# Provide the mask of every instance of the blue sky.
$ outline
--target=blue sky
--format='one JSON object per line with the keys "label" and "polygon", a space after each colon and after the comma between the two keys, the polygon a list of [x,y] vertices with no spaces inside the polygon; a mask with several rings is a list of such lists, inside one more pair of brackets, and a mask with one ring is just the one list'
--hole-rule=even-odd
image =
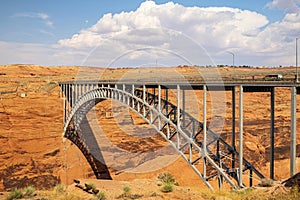
{"label": "blue sky", "polygon": [[[174,30],[184,34],[205,49],[215,64],[228,64],[228,55],[222,53],[227,50],[235,52],[237,59],[236,63],[240,65],[293,65],[293,38],[300,36],[300,26],[298,22],[300,18],[299,10],[300,0],[231,0],[227,1],[213,0],[172,1],[158,0],[153,4],[141,0],[119,1],[91,0],[87,1],[71,0],[7,0],[2,2],[0,9],[1,24],[0,29],[0,64],[21,63],[29,63],[45,65],[79,65],[83,63],[90,51],[95,48],[94,44],[101,38],[111,38],[118,34],[122,35],[124,30],[129,31],[142,28],[165,28]],[[212,16],[220,17],[224,22],[211,29],[217,22]],[[227,37],[216,29],[223,28],[228,31]],[[194,31],[206,24],[210,25],[204,30]],[[122,52],[113,51],[110,59]],[[103,30],[104,25],[110,28],[110,24],[116,28]],[[233,25],[238,29],[230,31],[229,25]],[[97,66],[110,61],[101,60]],[[141,22],[145,21],[145,25],[133,17],[137,15]],[[153,41],[155,48],[162,48]],[[67,47],[69,54],[63,57]],[[124,29],[116,31],[117,27],[124,27]],[[218,9],[207,9],[210,7],[217,7]],[[171,9],[176,13],[167,13]],[[194,64],[206,64],[198,61]],[[56,61],[59,57],[63,62]],[[207,32],[217,32],[212,35]],[[220,44],[214,44],[215,39]],[[261,41],[267,42],[262,46]],[[150,41],[147,47],[152,46]],[[119,47],[125,47],[121,43]],[[285,49],[287,53],[281,53]],[[185,19],[180,23],[176,23],[181,20]],[[188,50],[181,49],[179,52]],[[77,36],[83,39],[78,40]],[[150,34],[145,32],[145,36]],[[73,57],[68,56],[72,53]],[[162,64],[168,65],[168,62]]]}
{"label": "blue sky", "polygon": [[[0,39],[4,41],[44,43],[53,43],[60,39],[69,37],[90,25],[95,24],[105,13],[119,13],[123,11],[131,11],[136,10],[143,1],[141,0],[131,0],[124,3],[117,1],[93,0],[86,1],[78,0],[24,0],[9,0],[2,4],[0,10],[1,25],[0,28]],[[187,6],[198,6],[202,7],[219,6],[225,6],[244,9],[253,10],[266,15],[271,22],[274,21],[279,20],[284,16],[284,12],[277,9],[268,9],[264,6],[270,1],[266,0],[248,0],[244,1],[232,0],[228,1],[212,0],[201,1],[196,0],[192,1],[172,1]],[[20,16],[27,14],[29,15],[33,13],[46,13],[49,17],[49,21],[54,22],[52,27],[46,26],[42,19]],[[170,2],[165,0],[155,1],[159,4]]]}

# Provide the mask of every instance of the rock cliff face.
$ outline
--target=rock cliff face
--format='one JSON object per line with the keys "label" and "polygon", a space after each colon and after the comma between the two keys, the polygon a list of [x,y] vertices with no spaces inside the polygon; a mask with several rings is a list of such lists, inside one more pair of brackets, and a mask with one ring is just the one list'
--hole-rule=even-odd
{"label": "rock cliff face", "polygon": [[[51,81],[75,79],[79,68],[71,67],[48,67],[17,65],[10,66],[0,66],[0,164],[0,191],[7,190],[16,187],[22,187],[33,184],[36,188],[50,188],[59,183],[70,184],[74,178],[96,178],[92,170],[85,158],[78,148],[68,140],[62,138],[63,126],[63,102],[59,95],[60,91]],[[131,159],[130,155],[138,155],[149,152],[154,152],[168,145],[157,133],[146,124],[136,115],[118,104],[110,101],[103,101],[91,111],[89,122],[94,133],[94,126],[100,127],[101,135],[96,136],[103,154],[102,162],[107,164],[111,178],[118,180],[132,180],[136,178],[154,178],[158,173],[167,171],[171,172],[181,184],[190,186],[202,184],[192,170],[179,158],[169,151],[159,154],[155,158],[148,154],[144,157],[138,157]],[[244,140],[244,147],[245,157],[259,169],[264,175],[268,176],[270,146],[269,145],[269,93],[244,93],[244,115],[245,119]],[[275,114],[275,179],[281,179],[288,178],[289,174],[290,103],[290,89],[278,88],[276,92],[275,103],[276,107]],[[226,118],[224,126],[218,127],[222,132],[221,137],[230,143],[231,137],[231,94],[226,92]],[[113,76],[117,78],[122,76],[127,70],[121,69],[119,70],[106,71],[106,78]],[[298,172],[300,169],[300,137],[298,133],[297,138]],[[177,68],[183,74],[193,74],[193,68]],[[111,150],[112,146],[123,152],[130,152],[126,157]],[[129,173],[129,166],[138,168],[142,173]],[[199,99],[198,104],[201,108],[202,93],[199,91],[194,93]],[[300,131],[299,109],[297,109],[297,127]],[[157,164],[167,160],[171,161],[158,167]],[[200,114],[195,113],[201,122],[202,116],[201,111]],[[212,117],[209,110],[209,121]],[[212,100],[208,98],[208,106]],[[164,74],[167,69],[161,69]],[[156,171],[149,170],[157,167]],[[143,74],[139,70],[136,74]],[[186,109],[193,111],[192,107]],[[91,70],[96,74],[97,70]],[[147,167],[143,164],[148,162]],[[102,69],[98,69],[99,74]]]}

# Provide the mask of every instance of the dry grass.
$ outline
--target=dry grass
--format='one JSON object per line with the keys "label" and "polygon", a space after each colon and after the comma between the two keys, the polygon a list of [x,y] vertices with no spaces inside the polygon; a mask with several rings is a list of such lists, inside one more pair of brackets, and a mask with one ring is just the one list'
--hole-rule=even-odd
{"label": "dry grass", "polygon": [[[129,192],[136,189],[131,187],[127,186],[123,188],[123,195],[107,195],[107,190],[102,190],[99,195],[95,195],[80,191],[71,189],[67,190],[65,186],[61,185],[57,185],[53,190],[45,191],[36,191],[36,199],[61,200],[81,200],[88,199],[92,200],[107,199],[145,199],[153,197],[153,194],[160,199],[166,199],[174,197],[181,199],[184,197],[187,197],[183,199],[194,199],[217,200],[223,199],[228,200],[278,200],[276,199],[295,200],[300,199],[300,193],[298,188],[294,188],[286,189],[286,191],[274,191],[271,187],[265,188],[262,187],[258,188],[251,188],[240,190],[235,191],[223,190],[217,190],[213,191],[208,189],[202,189],[198,191],[192,191],[195,198],[188,198],[189,194],[185,192],[184,188],[177,187],[177,192],[170,194],[164,192],[158,191],[152,192],[152,195],[141,193],[134,195]],[[6,198],[11,200],[21,198],[19,195],[15,195],[16,191],[11,191],[13,192],[7,194]],[[19,193],[25,189],[21,190],[20,188]]]}
{"label": "dry grass", "polygon": [[291,188],[288,192],[283,192],[271,193],[267,191],[269,190],[251,188],[247,188],[249,189],[246,189],[235,191],[220,190],[218,191],[204,190],[200,191],[201,195],[204,199],[211,200],[221,199],[240,200],[275,200],[279,199],[290,200],[296,200],[300,199],[300,193],[298,189],[296,188]]}

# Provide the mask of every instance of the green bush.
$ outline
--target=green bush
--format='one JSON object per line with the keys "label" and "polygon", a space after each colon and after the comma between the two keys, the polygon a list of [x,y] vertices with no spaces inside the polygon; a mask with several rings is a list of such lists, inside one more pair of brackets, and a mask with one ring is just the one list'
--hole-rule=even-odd
{"label": "green bush", "polygon": [[56,185],[54,189],[56,193],[60,193],[64,192],[65,188],[65,186],[61,184],[57,184],[59,185]]}
{"label": "green bush", "polygon": [[24,191],[24,196],[28,197],[33,196],[35,192],[35,188],[33,186],[29,186],[25,188]]}
{"label": "green bush", "polygon": [[10,200],[19,199],[23,197],[22,191],[19,189],[14,189],[8,194],[7,199],[8,200]]}
{"label": "green bush", "polygon": [[170,183],[165,183],[162,188],[161,191],[165,193],[172,192],[173,190],[173,185]]}
{"label": "green bush", "polygon": [[100,192],[96,194],[97,200],[106,200],[106,196],[104,192],[102,191],[100,191]]}
{"label": "green bush", "polygon": [[130,192],[131,188],[129,186],[125,186],[123,189],[124,193],[126,194]]}
{"label": "green bush", "polygon": [[158,175],[158,179],[162,182],[164,183],[168,183],[178,185],[178,184],[175,180],[175,179],[172,174],[168,173],[162,173]]}
{"label": "green bush", "polygon": [[93,190],[96,189],[96,185],[95,184],[91,182],[91,183],[86,184]]}

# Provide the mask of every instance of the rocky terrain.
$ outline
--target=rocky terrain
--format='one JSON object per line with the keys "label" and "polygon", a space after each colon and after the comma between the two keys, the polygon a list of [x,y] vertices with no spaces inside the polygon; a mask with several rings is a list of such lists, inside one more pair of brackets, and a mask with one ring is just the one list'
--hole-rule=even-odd
{"label": "rocky terrain", "polygon": [[[95,178],[94,174],[85,158],[75,145],[62,137],[63,129],[63,101],[61,97],[59,88],[54,82],[59,81],[92,78],[111,79],[134,78],[145,76],[150,79],[159,77],[163,78],[166,73],[173,74],[177,76],[194,78],[195,71],[213,76],[216,70],[185,66],[170,68],[112,69],[91,68],[75,67],[46,67],[30,65],[10,65],[8,66],[0,66],[0,183],[0,191],[6,191],[16,187],[20,188],[31,185],[39,189],[49,189],[60,183],[67,185],[73,184],[73,179],[91,179]],[[95,107],[89,115],[95,115],[97,120],[92,123],[99,124],[103,135],[111,144],[125,151],[135,153],[153,151],[167,144],[162,139],[136,115],[120,105],[109,101],[103,101]],[[268,91],[260,93],[244,93],[244,152],[247,159],[266,176],[269,177],[269,166],[270,100]],[[146,179],[155,180],[158,174],[164,172],[169,172],[174,175],[180,186],[199,189],[204,186],[197,176],[187,165],[182,158],[172,155],[151,160],[145,168],[140,168],[141,173],[134,173],[129,170],[123,170],[120,166],[126,163],[127,157],[118,157],[114,160],[108,161],[108,166],[111,178],[115,181],[133,181],[139,179]],[[275,93],[275,179],[280,180],[289,178],[290,122],[290,88],[276,88]],[[221,68],[217,70],[222,78],[229,79],[233,77],[250,78],[254,76],[259,77],[272,73],[280,73],[288,77],[293,77],[293,68],[256,69],[240,68]],[[221,137],[230,143],[231,137],[231,93],[226,91],[226,119],[221,131]],[[300,137],[298,133],[297,138],[297,171],[300,172]],[[300,101],[297,101],[297,131],[300,129]],[[202,92],[198,91],[194,94],[199,100],[198,105],[201,106]],[[139,140],[134,134],[148,133],[144,140]],[[158,167],[156,163],[162,163],[159,159],[171,161]],[[202,117],[201,111],[200,114],[192,113],[201,121]],[[208,116],[208,121],[212,120],[210,110]],[[208,96],[208,109],[211,104],[211,100]],[[190,107],[190,112],[194,109]]]}

